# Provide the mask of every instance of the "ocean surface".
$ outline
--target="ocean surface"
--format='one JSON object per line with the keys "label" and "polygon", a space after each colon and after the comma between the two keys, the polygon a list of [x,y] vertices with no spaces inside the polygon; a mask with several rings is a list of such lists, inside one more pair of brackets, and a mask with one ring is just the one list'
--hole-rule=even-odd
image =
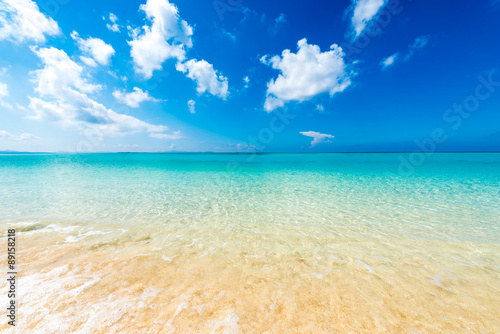
{"label": "ocean surface", "polygon": [[[4,248],[8,228],[17,229],[19,309],[17,331],[21,333],[414,333],[500,333],[500,154],[488,153],[433,154],[417,160],[406,154],[178,154],[0,155],[0,223]],[[6,282],[1,280],[2,305],[6,305]],[[5,319],[0,324],[0,331],[10,332]]]}

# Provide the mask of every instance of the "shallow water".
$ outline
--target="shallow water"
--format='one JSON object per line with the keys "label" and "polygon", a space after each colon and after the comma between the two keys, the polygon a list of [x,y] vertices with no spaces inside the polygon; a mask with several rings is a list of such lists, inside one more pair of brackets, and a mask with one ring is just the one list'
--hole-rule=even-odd
{"label": "shallow water", "polygon": [[[500,333],[500,154],[433,154],[410,175],[399,173],[399,154],[273,154],[263,155],[173,154],[100,154],[92,155],[0,155],[0,224],[4,236],[8,228],[17,228],[19,273],[19,331],[26,333],[160,333],[196,332],[237,333],[317,333],[382,332],[405,333]],[[8,331],[4,320],[0,329]]]}

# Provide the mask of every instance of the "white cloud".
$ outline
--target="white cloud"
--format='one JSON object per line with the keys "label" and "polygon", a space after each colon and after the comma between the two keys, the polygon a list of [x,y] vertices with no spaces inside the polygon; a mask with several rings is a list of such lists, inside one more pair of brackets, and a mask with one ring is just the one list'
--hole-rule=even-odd
{"label": "white cloud", "polygon": [[131,116],[121,114],[107,108],[87,95],[100,90],[101,86],[90,83],[83,75],[83,68],[72,60],[64,51],[52,47],[50,48],[32,49],[35,54],[43,61],[43,68],[32,72],[35,90],[39,97],[30,97],[29,107],[33,113],[30,118],[39,119],[50,119],[66,126],[78,126],[82,129],[92,129],[100,132],[104,135],[115,135],[139,132],[161,132],[168,130],[166,126],[149,124]]}
{"label": "white cloud", "polygon": [[9,66],[1,68],[0,69],[0,76],[2,76],[6,75],[11,66],[10,64]]}
{"label": "white cloud", "polygon": [[106,24],[107,29],[114,32],[120,32],[120,27],[117,23],[118,19],[116,15],[112,13],[109,14],[109,19],[111,22],[111,24],[109,23]]}
{"label": "white cloud", "polygon": [[254,145],[245,143],[238,143],[236,146],[237,151],[240,152],[256,152],[258,149],[258,147]]}
{"label": "white cloud", "polygon": [[12,106],[8,103],[4,101],[4,98],[8,97],[9,95],[8,87],[7,84],[0,82],[0,106],[2,106],[9,109],[12,109]]}
{"label": "white cloud", "polygon": [[328,134],[324,134],[314,131],[308,131],[304,132],[300,132],[301,134],[305,136],[312,137],[313,139],[311,142],[311,147],[313,147],[321,143],[327,143],[332,142],[327,139],[329,138],[333,139],[335,137],[332,135]]}
{"label": "white cloud", "polygon": [[62,50],[51,47],[49,48],[39,48],[41,49],[32,48],[32,51],[44,62],[44,68],[33,72],[35,74],[37,86],[35,89],[41,96],[51,95],[55,96],[62,95],[67,89],[78,90],[85,93],[91,93],[101,89],[100,85],[91,84],[82,76],[83,68],[70,59],[68,55]]}
{"label": "white cloud", "polygon": [[275,36],[278,32],[280,28],[286,21],[286,16],[284,13],[280,13],[280,14],[274,21],[274,25],[269,28],[269,32],[271,36]]}
{"label": "white cloud", "polygon": [[146,4],[142,4],[140,8],[146,15],[151,25],[145,25],[141,28],[126,27],[132,40],[127,42],[131,47],[131,53],[136,73],[140,73],[147,79],[151,78],[155,70],[162,70],[162,64],[169,59],[177,59],[176,69],[184,73],[197,83],[197,90],[200,95],[206,91],[224,99],[228,96],[228,85],[227,78],[219,74],[214,70],[213,65],[204,60],[192,59],[186,62],[186,50],[193,46],[192,42],[193,28],[184,20],[180,18],[177,7],[167,0],[147,0]]}
{"label": "white cloud", "polygon": [[0,40],[9,40],[18,43],[26,41],[40,42],[46,42],[46,36],[52,36],[59,35],[61,31],[57,23],[51,18],[41,13],[36,3],[30,0],[2,0],[0,3]]}
{"label": "white cloud", "polygon": [[249,84],[250,80],[248,76],[245,76],[243,79],[243,80],[245,84],[244,83],[244,88],[248,88],[249,86]]}
{"label": "white cloud", "polygon": [[410,46],[410,50],[414,50],[422,48],[426,46],[429,41],[430,36],[420,36],[415,39],[414,43]]}
{"label": "white cloud", "polygon": [[112,95],[121,103],[133,108],[138,108],[142,102],[146,101],[150,101],[159,102],[160,100],[155,99],[150,95],[148,91],[143,91],[139,87],[134,87],[132,92],[128,93],[115,90]]}
{"label": "white cloud", "polygon": [[352,14],[351,23],[356,37],[358,37],[366,27],[368,23],[372,20],[383,7],[387,4],[388,0],[352,0],[351,11],[352,9]]}
{"label": "white cloud", "polygon": [[317,104],[316,106],[316,110],[320,112],[323,112],[324,110],[324,106],[320,104]]}
{"label": "white cloud", "polygon": [[158,139],[172,140],[176,140],[181,139],[186,137],[183,135],[182,135],[181,131],[176,131],[172,133],[174,134],[156,133],[152,133],[151,132],[150,137]]}
{"label": "white cloud", "polygon": [[80,38],[77,32],[73,31],[70,36],[76,41],[79,48],[82,52],[91,56],[98,63],[102,65],[108,65],[111,57],[115,54],[115,51],[111,45],[107,44],[102,40],[98,38],[94,38],[90,37],[86,39]]}
{"label": "white cloud", "polygon": [[[408,52],[404,56],[402,61],[407,61],[420,49],[424,48],[428,44],[430,37],[428,36],[418,36],[415,40],[408,48]],[[399,53],[395,53],[395,54],[383,59],[380,64],[383,70],[393,65],[401,58]]]}
{"label": "white cloud", "polygon": [[187,103],[190,113],[194,114],[195,112],[196,114],[195,107],[195,101],[191,99],[187,102]]}
{"label": "white cloud", "polygon": [[8,88],[7,84],[3,83],[0,82],[0,98],[8,97],[9,95]]}
{"label": "white cloud", "polygon": [[19,142],[20,141],[24,142],[31,141],[36,141],[40,138],[30,133],[22,133],[22,134],[18,136],[10,133],[6,131],[0,131],[0,140],[6,140]]}
{"label": "white cloud", "polygon": [[89,57],[81,56],[80,55],[80,60],[88,66],[93,67],[97,67],[98,65],[94,59]]}
{"label": "white cloud", "polygon": [[[132,28],[130,25],[127,25],[128,34],[132,39],[136,39],[137,37],[141,32],[141,27]],[[129,40],[127,43],[130,45]]]}
{"label": "white cloud", "polygon": [[22,141],[35,141],[39,139],[40,138],[30,133],[22,133],[18,138]]}
{"label": "white cloud", "polygon": [[398,58],[400,54],[396,53],[382,60],[380,64],[384,70],[389,67],[393,65]]}
{"label": "white cloud", "polygon": [[269,59],[265,56],[261,58],[261,62],[274,68],[282,72],[278,77],[268,82],[267,87],[266,100],[264,105],[264,109],[269,112],[279,107],[283,107],[286,102],[293,101],[301,102],[310,99],[319,94],[327,92],[332,96],[336,93],[341,92],[347,88],[351,83],[351,77],[353,74],[348,70],[344,60],[344,54],[341,47],[334,44],[330,47],[330,51],[321,52],[320,48],[316,45],[308,44],[305,38],[298,41],[298,51],[294,54],[287,49],[283,51],[281,56],[276,55]]}
{"label": "white cloud", "polygon": [[221,33],[222,31],[222,34],[230,39],[234,42],[237,40],[237,37],[232,33],[228,31],[223,28],[222,27]]}
{"label": "white cloud", "polygon": [[415,39],[415,40],[412,45],[409,46],[409,50],[407,55],[406,55],[404,60],[406,61],[410,59],[418,50],[423,48],[428,44],[430,37],[428,36],[420,36]]}
{"label": "white cloud", "polygon": [[140,6],[140,10],[144,11],[149,21],[151,21],[151,26],[146,25],[139,29],[129,29],[132,40],[128,42],[131,47],[131,55],[133,59],[136,72],[141,74],[146,78],[151,78],[154,70],[161,70],[163,61],[174,58],[182,62],[185,58],[185,49],[192,47],[191,35],[193,34],[193,28],[185,21],[180,19],[177,7],[166,0],[148,0],[147,3]]}
{"label": "white cloud", "polygon": [[228,82],[227,78],[219,74],[214,70],[213,65],[204,60],[192,59],[181,64],[180,62],[176,64],[176,69],[182,72],[187,73],[187,77],[193,80],[198,84],[196,89],[199,94],[202,94],[207,91],[211,94],[224,99],[228,96]]}

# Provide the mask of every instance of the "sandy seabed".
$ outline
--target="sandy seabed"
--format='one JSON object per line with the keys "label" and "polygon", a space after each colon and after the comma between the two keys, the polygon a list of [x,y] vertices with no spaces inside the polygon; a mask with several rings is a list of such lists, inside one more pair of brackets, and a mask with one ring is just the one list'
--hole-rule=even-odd
{"label": "sandy seabed", "polygon": [[[369,235],[340,229],[335,234],[301,228],[276,227],[261,235],[258,229],[248,227],[247,233],[199,224],[178,229],[160,229],[156,226],[131,229],[118,229],[103,225],[64,224],[59,223],[17,223],[18,259],[20,264],[17,332],[24,333],[360,333],[500,333],[500,316],[499,269],[494,260],[500,250],[499,244],[448,243],[446,255],[439,254],[444,242],[428,240],[416,248],[411,239]],[[5,320],[0,329],[6,333],[13,332]],[[1,291],[6,291],[6,284],[2,283]]]}

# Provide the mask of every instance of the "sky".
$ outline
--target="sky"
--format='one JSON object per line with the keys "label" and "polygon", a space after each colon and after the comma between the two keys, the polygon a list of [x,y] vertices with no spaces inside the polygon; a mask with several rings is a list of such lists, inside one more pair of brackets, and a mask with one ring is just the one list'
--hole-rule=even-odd
{"label": "sky", "polygon": [[167,0],[118,1],[72,0],[0,0],[0,151],[61,152],[368,152],[500,151],[500,1],[362,0],[329,1]]}

